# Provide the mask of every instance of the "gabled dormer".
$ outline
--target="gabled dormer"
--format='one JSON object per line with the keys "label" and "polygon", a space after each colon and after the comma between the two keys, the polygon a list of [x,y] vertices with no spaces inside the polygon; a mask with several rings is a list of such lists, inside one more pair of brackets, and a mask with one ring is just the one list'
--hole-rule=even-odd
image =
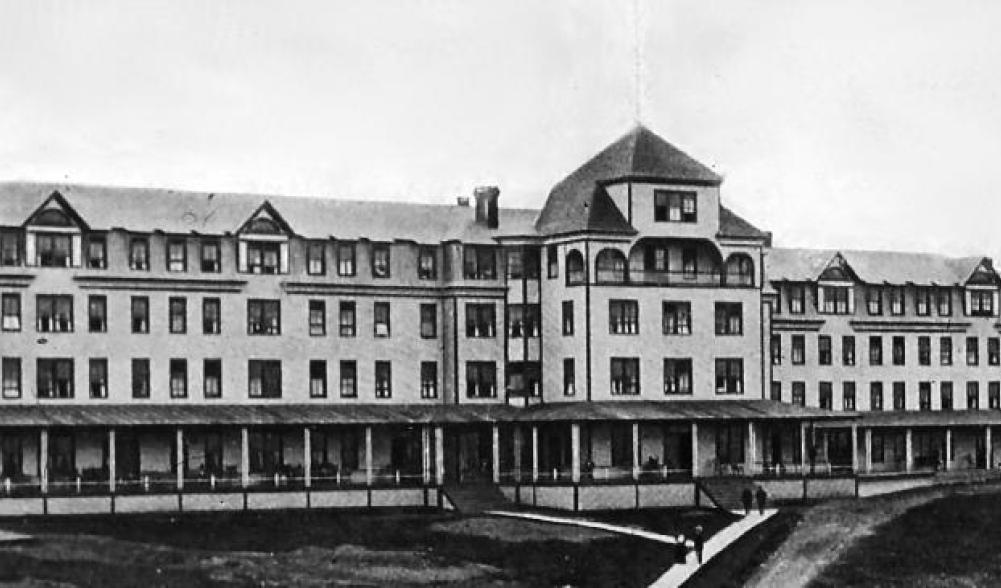
{"label": "gabled dormer", "polygon": [[238,272],[261,274],[283,274],[289,272],[289,241],[294,232],[288,224],[269,202],[265,201],[240,227],[236,232],[238,245],[237,264]]}
{"label": "gabled dormer", "polygon": [[24,252],[26,265],[45,267],[80,267],[83,260],[83,233],[88,230],[88,226],[58,191],[54,191],[23,223],[24,235]]}
{"label": "gabled dormer", "polygon": [[970,273],[964,285],[964,308],[966,316],[998,317],[999,307],[999,293],[998,288],[1001,281],[993,266],[991,259],[983,257]]}
{"label": "gabled dormer", "polygon": [[841,253],[837,253],[828,263],[817,277],[817,311],[822,314],[829,314],[850,315],[855,313],[855,286],[859,281],[858,276],[845,259]]}

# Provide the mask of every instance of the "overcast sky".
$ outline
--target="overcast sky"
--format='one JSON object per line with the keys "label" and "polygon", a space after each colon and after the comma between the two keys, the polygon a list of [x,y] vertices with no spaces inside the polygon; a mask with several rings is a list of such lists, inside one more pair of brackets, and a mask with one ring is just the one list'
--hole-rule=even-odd
{"label": "overcast sky", "polygon": [[564,1],[252,2],[0,1],[0,180],[29,179],[194,189],[449,202],[486,182],[500,185],[504,206],[540,207],[553,183],[631,127],[637,117],[637,56],[640,64],[639,118],[650,128],[724,175],[723,201],[763,229],[774,231],[776,245],[919,250],[1001,257],[1001,218],[997,191],[1001,173],[1001,2],[836,2]]}

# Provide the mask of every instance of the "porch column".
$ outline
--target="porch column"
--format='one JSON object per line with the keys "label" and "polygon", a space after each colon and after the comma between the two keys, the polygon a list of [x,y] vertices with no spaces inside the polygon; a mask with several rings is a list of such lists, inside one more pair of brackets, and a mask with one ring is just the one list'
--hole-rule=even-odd
{"label": "porch column", "polygon": [[866,428],[864,440],[865,446],[865,472],[870,473],[872,470],[873,459],[872,458],[872,428]]}
{"label": "porch column", "polygon": [[579,483],[581,478],[580,447],[580,423],[574,421],[571,425],[571,479],[573,483]]}
{"label": "porch column", "polygon": [[853,473],[857,473],[859,469],[858,440],[858,427],[856,423],[853,423],[851,427],[851,441],[852,463],[852,469]]}
{"label": "porch column", "polygon": [[640,457],[640,427],[639,422],[632,422],[632,474],[634,480],[638,480],[639,475]]}
{"label": "porch column", "polygon": [[913,456],[912,433],[912,429],[908,427],[905,431],[905,471],[911,471],[913,467]]}
{"label": "porch column", "polygon": [[991,428],[989,425],[985,427],[985,468],[989,470],[993,469],[992,435]]}
{"label": "porch column", "polygon": [[311,431],[308,426],[304,426],[303,431],[303,441],[304,449],[303,460],[304,482],[304,488],[311,488],[312,466],[311,441]]}
{"label": "porch column", "polygon": [[691,440],[692,468],[691,476],[694,477],[698,476],[700,470],[699,463],[698,440],[698,427],[697,423],[693,421],[691,424]]}
{"label": "porch column", "polygon": [[492,426],[492,479],[494,484],[500,484],[500,444],[499,425],[495,423]]}
{"label": "porch column", "polygon": [[423,425],[421,431],[422,463],[423,485],[430,485],[431,477],[431,429],[430,425]]}
{"label": "porch column", "polygon": [[520,483],[522,466],[521,460],[522,456],[521,455],[523,442],[522,435],[523,433],[520,425],[514,425],[513,432],[513,449],[514,471],[516,480]]}
{"label": "porch column", "polygon": [[757,460],[756,449],[756,439],[753,421],[748,421],[747,426],[747,433],[746,440],[747,447],[746,458],[747,462],[745,470],[748,475],[753,475],[755,472],[755,468]]}
{"label": "porch column", "polygon": [[48,446],[49,437],[47,428],[40,429],[39,446],[39,463],[40,491],[43,495],[48,492],[49,472],[49,451]]}
{"label": "porch column", "polygon": [[373,483],[373,456],[372,427],[371,425],[365,425],[365,456],[366,478],[366,484],[370,487]]}
{"label": "porch column", "polygon": [[109,482],[109,492],[113,494],[116,490],[116,432],[114,428],[109,428],[108,433],[108,454]]}
{"label": "porch column", "polygon": [[808,422],[802,422],[800,428],[800,439],[801,461],[801,475],[805,476],[807,472],[808,460],[809,459],[807,442],[808,436]]}
{"label": "porch column", "polygon": [[182,427],[177,427],[176,432],[176,484],[178,492],[182,491],[184,487],[184,475],[186,467],[186,462],[184,448],[184,435]]}
{"label": "porch column", "polygon": [[951,465],[952,461],[952,428],[947,427],[945,431],[945,459],[944,468],[947,472],[952,469]]}
{"label": "porch column", "polygon": [[531,429],[532,441],[532,482],[537,484],[539,477],[539,444],[538,425],[533,424]]}
{"label": "porch column", "polygon": [[434,432],[435,442],[435,469],[436,481],[439,486],[444,484],[444,438],[443,425],[437,425]]}
{"label": "porch column", "polygon": [[240,466],[241,480],[241,486],[246,489],[250,484],[250,475],[249,466],[250,462],[249,447],[249,434],[248,427],[241,427],[241,462]]}

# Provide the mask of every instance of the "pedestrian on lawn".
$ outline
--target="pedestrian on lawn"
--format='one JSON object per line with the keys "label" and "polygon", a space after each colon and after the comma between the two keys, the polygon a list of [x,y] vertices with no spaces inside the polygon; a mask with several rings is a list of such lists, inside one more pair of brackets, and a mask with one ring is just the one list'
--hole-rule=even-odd
{"label": "pedestrian on lawn", "polygon": [[753,500],[752,491],[749,487],[745,487],[741,495],[742,503],[745,510],[745,516],[749,515]]}
{"label": "pedestrian on lawn", "polygon": [[675,563],[683,565],[685,564],[687,559],[688,549],[685,536],[681,532],[676,536],[676,541],[674,549],[674,555]]}
{"label": "pedestrian on lawn", "polygon": [[764,508],[767,498],[767,493],[760,484],[757,488],[755,495],[759,512],[762,516],[764,512]]}
{"label": "pedestrian on lawn", "polygon": [[703,526],[697,526],[694,528],[693,539],[693,545],[697,558],[698,564],[701,565],[703,561],[703,551],[704,545]]}

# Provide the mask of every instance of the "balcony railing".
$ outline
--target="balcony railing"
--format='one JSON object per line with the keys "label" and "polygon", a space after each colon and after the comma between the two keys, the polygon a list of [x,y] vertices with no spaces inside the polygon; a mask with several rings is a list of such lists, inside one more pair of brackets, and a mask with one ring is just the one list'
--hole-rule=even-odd
{"label": "balcony railing", "polygon": [[[674,271],[638,270],[604,270],[598,269],[596,273],[596,284],[632,284],[662,286],[673,286],[682,287],[687,286],[710,287],[752,287],[754,283],[753,276],[736,275],[732,274],[726,275],[720,272],[696,272]],[[583,283],[583,276],[578,280],[567,280],[570,285]]]}

